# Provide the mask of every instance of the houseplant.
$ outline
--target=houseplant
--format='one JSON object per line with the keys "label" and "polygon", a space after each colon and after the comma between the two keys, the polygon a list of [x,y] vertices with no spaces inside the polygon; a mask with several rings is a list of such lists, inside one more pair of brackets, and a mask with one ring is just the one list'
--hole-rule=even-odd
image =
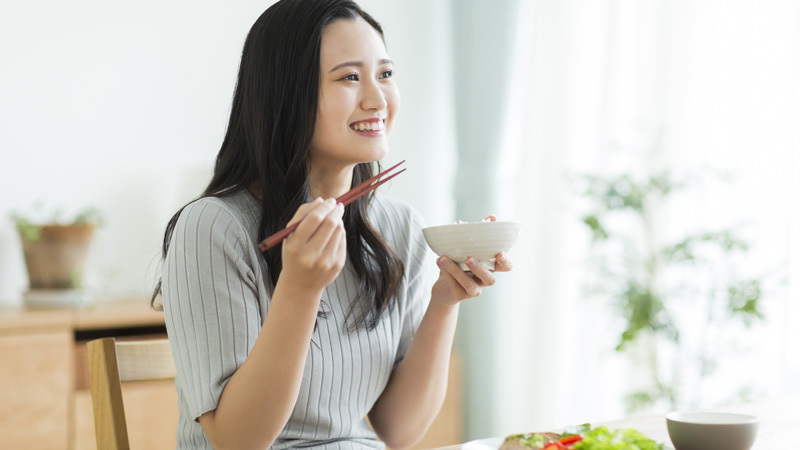
{"label": "houseplant", "polygon": [[[590,212],[581,219],[591,234],[594,279],[590,282],[591,292],[609,301],[615,315],[621,319],[616,350],[631,357],[636,367],[643,367],[649,381],[628,392],[626,400],[629,411],[642,410],[655,405],[672,409],[697,407],[710,400],[704,397],[706,384],[718,369],[721,358],[731,355],[737,334],[762,318],[762,279],[742,275],[737,264],[747,254],[749,246],[734,229],[699,230],[671,239],[658,232],[665,205],[679,194],[697,187],[698,179],[679,180],[667,170],[646,174],[638,179],[626,173],[603,176],[582,176],[583,193],[591,205]],[[740,392],[747,392],[748,386],[740,386]]]}
{"label": "houseplant", "polygon": [[98,210],[88,209],[77,214],[69,220],[61,220],[56,213],[49,218],[37,220],[26,217],[18,213],[12,213],[11,217],[20,236],[30,288],[22,295],[29,306],[70,307],[87,303],[89,295],[83,288],[85,266],[95,228],[102,222]]}

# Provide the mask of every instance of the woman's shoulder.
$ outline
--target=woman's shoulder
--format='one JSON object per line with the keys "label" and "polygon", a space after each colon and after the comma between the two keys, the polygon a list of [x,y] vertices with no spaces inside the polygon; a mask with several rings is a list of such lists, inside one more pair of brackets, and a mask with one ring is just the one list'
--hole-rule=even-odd
{"label": "woman's shoulder", "polygon": [[255,208],[258,204],[252,196],[244,190],[238,190],[228,194],[217,196],[208,196],[197,199],[185,206],[184,210],[204,210],[209,209],[209,213],[223,211],[234,216],[239,216],[254,212]]}
{"label": "woman's shoulder", "polygon": [[225,196],[211,196],[198,199],[185,206],[181,212],[176,227],[187,231],[194,230],[201,233],[208,232],[222,228],[247,233],[257,222],[256,212],[249,201],[256,202],[252,198],[248,201],[246,192],[239,191]]}
{"label": "woman's shoulder", "polygon": [[425,225],[422,215],[411,205],[407,202],[401,199],[380,193],[376,193],[371,204],[371,218],[376,221],[382,224],[405,225],[406,227],[423,228]]}
{"label": "woman's shoulder", "polygon": [[427,252],[427,245],[424,240],[422,230],[426,226],[422,216],[411,204],[400,199],[381,194],[377,194],[373,199],[370,214],[371,223],[386,240],[391,243],[395,250],[402,259],[407,260],[413,259],[418,260]]}

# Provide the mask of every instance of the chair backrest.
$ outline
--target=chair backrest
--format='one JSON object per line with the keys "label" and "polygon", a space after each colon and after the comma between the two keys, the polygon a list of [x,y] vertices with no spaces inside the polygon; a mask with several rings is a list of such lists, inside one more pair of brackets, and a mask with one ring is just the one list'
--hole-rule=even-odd
{"label": "chair backrest", "polygon": [[132,381],[148,381],[174,379],[176,372],[169,343],[166,339],[154,340],[116,342],[114,338],[104,338],[87,342],[89,364],[90,384],[96,436],[98,449],[130,449],[125,416],[121,383]]}

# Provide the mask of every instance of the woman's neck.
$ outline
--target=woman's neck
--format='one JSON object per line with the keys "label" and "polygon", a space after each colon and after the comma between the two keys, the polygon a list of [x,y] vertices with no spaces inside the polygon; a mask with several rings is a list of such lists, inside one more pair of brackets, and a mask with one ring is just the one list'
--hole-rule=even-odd
{"label": "woman's neck", "polygon": [[312,198],[322,197],[323,199],[332,198],[336,198],[347,192],[352,186],[352,179],[354,166],[348,166],[335,169],[321,168],[316,169],[312,166],[309,176],[309,186]]}
{"label": "woman's neck", "polygon": [[[330,198],[337,198],[349,190],[352,186],[352,179],[354,166],[350,166],[337,171],[331,170],[312,170],[309,176],[309,186],[311,193],[311,200],[320,197],[325,199]],[[263,202],[260,183],[254,180],[247,188],[250,193],[259,203]]]}

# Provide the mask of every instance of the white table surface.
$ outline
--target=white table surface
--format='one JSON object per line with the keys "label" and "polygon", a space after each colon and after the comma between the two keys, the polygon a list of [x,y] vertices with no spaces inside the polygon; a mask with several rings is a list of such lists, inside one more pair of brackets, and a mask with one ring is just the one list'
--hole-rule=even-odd
{"label": "white table surface", "polygon": [[[756,415],[761,419],[757,438],[751,450],[800,449],[800,397],[783,397],[774,399],[765,400],[724,407],[706,409],[710,411],[729,412]],[[612,429],[621,428],[635,428],[658,442],[662,442],[671,445],[667,430],[665,416],[662,414],[633,417],[612,421],[591,424],[595,426],[604,425]],[[443,447],[435,450],[457,450],[461,449],[461,444]],[[712,450],[725,450],[723,449],[708,449]]]}

